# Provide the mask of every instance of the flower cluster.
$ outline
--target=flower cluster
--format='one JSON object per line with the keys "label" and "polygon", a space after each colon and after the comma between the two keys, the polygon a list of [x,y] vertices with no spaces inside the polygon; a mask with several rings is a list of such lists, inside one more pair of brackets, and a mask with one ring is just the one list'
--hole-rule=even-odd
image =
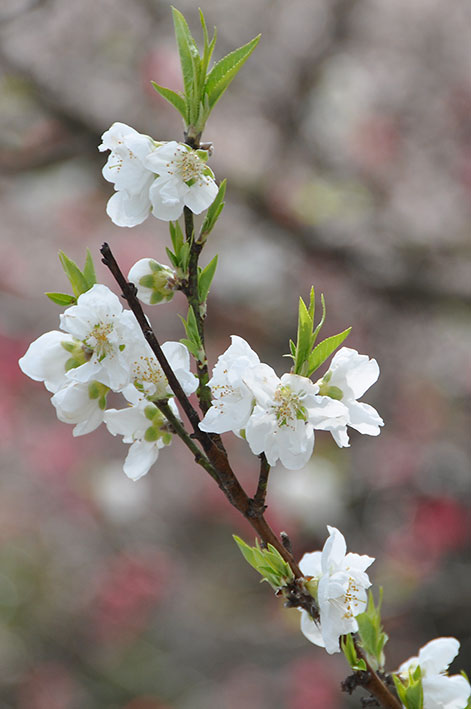
{"label": "flower cluster", "polygon": [[[167,421],[153,402],[168,399],[172,410],[178,417],[178,411],[166,378],[153,352],[143,336],[131,311],[123,310],[119,298],[104,285],[95,284],[92,288],[78,297],[77,304],[70,307],[60,316],[61,331],[47,332],[34,341],[19,362],[22,371],[34,380],[43,381],[46,387],[53,395],[51,400],[60,421],[75,424],[74,435],[79,436],[94,431],[103,421],[113,435],[122,435],[125,443],[131,444],[124,466],[125,473],[135,481],[146,473],[158,457],[159,449],[171,442],[171,435]],[[198,380],[190,371],[189,353],[183,344],[176,342],[166,342],[162,349],[185,393],[190,394],[196,390]],[[106,408],[109,391],[121,393],[128,405],[123,409]]]}
{"label": "flower cluster", "polygon": [[213,173],[206,163],[209,154],[203,150],[193,150],[187,145],[175,142],[159,143],[123,123],[116,122],[102,135],[102,142],[99,147],[100,151],[111,151],[103,170],[104,178],[115,185],[115,194],[108,200],[107,213],[117,226],[132,227],[144,222],[150,214],[165,221],[179,219],[186,205],[194,214],[199,214],[210,206],[218,192]]}
{"label": "flower cluster", "polygon": [[199,427],[204,431],[218,433],[232,431],[237,435],[243,433],[253,453],[258,455],[264,453],[269,464],[273,465],[279,460],[287,469],[296,470],[306,465],[314,450],[314,429],[329,430],[340,447],[349,445],[347,426],[369,435],[378,435],[383,421],[373,407],[357,401],[379,376],[379,368],[376,361],[349,348],[341,348],[334,357],[329,370],[316,384],[307,377],[288,373],[279,378],[271,367],[260,362],[259,357],[241,337],[232,336],[232,344],[219,358],[209,382],[212,394],[212,404]]}
{"label": "flower cluster", "polygon": [[328,526],[329,536],[324,545],[323,550],[305,554],[298,565],[308,581],[307,586],[317,601],[321,620],[315,621],[305,610],[301,611],[301,630],[310,641],[319,646],[324,647],[330,655],[340,651],[339,639],[341,635],[358,631],[358,624],[355,617],[366,610],[367,598],[366,590],[372,585],[365,570],[373,563],[374,558],[353,553],[346,553],[346,543],[344,537],[336,528]]}
{"label": "flower cluster", "polygon": [[412,657],[400,666],[397,673],[402,680],[408,680],[409,676],[419,668],[423,693],[423,709],[466,709],[471,693],[470,682],[462,675],[447,676],[447,669],[458,653],[460,645],[457,639],[450,637],[440,637],[431,641],[421,648],[417,657]]}

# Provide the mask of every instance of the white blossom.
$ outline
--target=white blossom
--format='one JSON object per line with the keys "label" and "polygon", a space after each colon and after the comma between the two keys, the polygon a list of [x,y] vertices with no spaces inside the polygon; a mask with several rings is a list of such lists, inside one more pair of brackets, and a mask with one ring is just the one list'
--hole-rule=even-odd
{"label": "white blossom", "polygon": [[343,404],[325,396],[318,396],[319,387],[308,378],[293,374],[285,374],[279,379],[272,368],[264,364],[259,364],[246,371],[243,380],[255,398],[256,404],[245,428],[245,435],[253,453],[258,454],[265,453],[268,463],[273,466],[279,459],[286,468],[296,470],[302,468],[311,457],[314,445],[314,429],[319,421],[342,415],[344,411]]}
{"label": "white blossom", "polygon": [[83,364],[69,371],[67,377],[83,383],[97,380],[117,392],[130,382],[130,373],[125,353],[127,345],[136,338],[143,338],[129,311],[124,311],[117,296],[104,285],[96,284],[88,291],[80,295],[76,305],[69,308],[60,316],[62,328],[84,344],[90,358]]}
{"label": "white blossom", "polygon": [[[128,399],[128,392],[135,388],[141,392],[141,398],[156,399],[163,399],[173,394],[166,377],[155,355],[150,346],[144,338],[136,338],[129,346],[126,354],[131,385],[123,389],[123,393]],[[198,379],[190,370],[190,358],[188,350],[184,344],[178,342],[168,341],[161,346],[162,351],[187,397],[197,390]],[[131,391],[132,402],[134,395]]]}
{"label": "white blossom", "polygon": [[414,671],[419,665],[421,670],[421,677],[424,699],[424,709],[465,709],[471,693],[471,686],[464,676],[460,675],[447,676],[446,672],[449,666],[458,653],[460,644],[457,639],[450,637],[440,637],[431,641],[421,648],[417,657],[411,658],[399,666],[398,673],[403,679],[407,679],[409,671]]}
{"label": "white blossom", "polygon": [[72,345],[76,342],[71,335],[58,331],[51,331],[45,333],[31,343],[25,354],[19,361],[20,368],[27,376],[36,381],[43,381],[47,390],[54,393],[67,382],[66,371],[66,364],[71,357],[71,353],[64,345]]}
{"label": "white blossom", "polygon": [[329,536],[325,543],[323,550],[305,554],[298,565],[304,575],[312,578],[310,582],[311,587],[317,583],[317,598],[320,614],[320,621],[315,621],[306,611],[302,610],[301,625],[302,632],[311,642],[322,647],[330,654],[340,651],[339,640],[341,635],[358,631],[358,624],[354,617],[366,610],[367,598],[366,590],[372,585],[365,571],[375,559],[368,556],[346,552],[346,543],[344,537],[336,528],[328,526]]}
{"label": "white blossom", "polygon": [[376,435],[380,434],[380,428],[384,423],[378,413],[371,405],[357,401],[377,380],[379,376],[379,367],[375,359],[369,359],[367,355],[361,355],[354,349],[343,347],[333,357],[330,368],[323,378],[317,382],[321,394],[340,400],[345,407],[344,415],[332,420],[323,420],[315,427],[324,430],[329,430],[339,447],[349,446],[349,439],[346,426],[350,426],[363,434]]}
{"label": "white blossom", "polygon": [[[131,443],[123,468],[126,475],[131,479],[135,481],[147,474],[152,465],[156,462],[160,449],[171,442],[171,435],[166,428],[166,420],[157,407],[148,401],[140,397],[135,389],[135,397],[133,406],[120,410],[112,409],[105,411],[104,418],[105,424],[112,435],[123,435],[123,443]],[[174,414],[178,417],[178,410],[173,399],[169,399],[169,404]],[[128,394],[131,399],[130,388]]]}
{"label": "white blossom", "polygon": [[76,424],[73,430],[73,436],[79,436],[84,435],[93,431],[103,422],[107,388],[98,382],[84,383],[69,380],[67,384],[57,391],[51,399],[51,403],[55,406],[58,419],[65,423]]}
{"label": "white blossom", "polygon": [[136,285],[138,298],[143,302],[147,304],[155,304],[169,301],[173,298],[176,281],[176,272],[169,267],[161,264],[150,258],[143,258],[136,262],[129,271],[128,280]]}
{"label": "white blossom", "polygon": [[200,429],[207,432],[221,433],[232,431],[238,435],[239,431],[245,428],[253,408],[254,402],[254,395],[244,382],[243,377],[249,368],[260,363],[259,357],[242,337],[234,335],[231,338],[232,343],[229,347],[219,358],[212,372],[212,377],[209,382],[212,395],[212,405],[199,425]]}
{"label": "white blossom", "polygon": [[105,179],[114,184],[116,192],[109,200],[107,206],[107,213],[116,225],[126,227],[131,227],[141,223],[150,215],[151,203],[149,196],[149,189],[156,175],[144,165],[144,160],[155,147],[155,143],[150,137],[140,134],[136,130],[125,124],[116,122],[102,135],[102,142],[99,147],[100,151],[111,150],[110,154],[102,172]]}
{"label": "white blossom", "polygon": [[217,194],[218,188],[214,180],[214,174],[205,162],[208,154],[203,151],[194,151],[187,145],[171,141],[158,147],[145,158],[144,165],[159,176],[152,182],[149,192],[153,215],[158,218],[167,221],[179,219],[185,205],[195,214],[199,214],[210,206]]}

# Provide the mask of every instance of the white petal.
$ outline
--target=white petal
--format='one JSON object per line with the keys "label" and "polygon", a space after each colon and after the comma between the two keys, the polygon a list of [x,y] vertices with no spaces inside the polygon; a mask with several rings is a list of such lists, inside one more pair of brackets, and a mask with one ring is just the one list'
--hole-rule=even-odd
{"label": "white petal", "polygon": [[305,610],[301,610],[301,631],[309,641],[320,647],[325,647],[324,639],[321,632],[320,625],[315,621],[312,618]]}
{"label": "white petal", "polygon": [[380,431],[380,426],[384,425],[384,422],[375,409],[371,406],[367,404],[358,402],[348,402],[349,420],[348,424],[353,428],[363,434],[372,435],[379,435]]}
{"label": "white petal", "polygon": [[371,385],[375,383],[379,376],[379,367],[375,359],[370,360],[367,355],[361,355],[354,349],[343,347],[335,355],[330,366],[331,377],[329,384],[333,386],[337,386],[343,391],[348,390],[348,394],[355,399],[359,399]]}
{"label": "white petal", "polygon": [[183,183],[178,184],[162,178],[157,178],[153,183],[149,191],[149,196],[152,206],[152,214],[157,218],[166,221],[173,221],[178,219],[182,215],[184,204],[184,194],[189,188]]}
{"label": "white petal", "polygon": [[134,439],[143,437],[146,430],[151,426],[151,422],[144,416],[143,409],[139,406],[133,406],[121,410],[111,409],[106,410],[104,414],[104,421],[109,431],[113,435],[122,435],[124,438],[124,442],[132,442]]}
{"label": "white petal", "polygon": [[30,344],[25,354],[19,361],[19,367],[27,376],[36,381],[43,381],[47,390],[52,392],[56,391],[65,384],[67,380],[65,369],[65,365],[67,361],[71,356],[61,344],[63,342],[72,343],[74,340],[72,336],[56,331],[50,331],[42,335]]}
{"label": "white petal", "polygon": [[135,441],[130,448],[123,467],[125,473],[131,480],[135,481],[147,474],[152,465],[156,462],[159,454],[159,449],[157,444],[144,441]]}
{"label": "white petal", "polygon": [[470,695],[470,684],[462,675],[446,676],[437,674],[430,677],[426,676],[422,679],[422,683],[424,695],[424,709],[465,709]]}
{"label": "white petal", "polygon": [[114,150],[123,140],[124,136],[128,135],[137,134],[136,130],[126,124],[119,122],[115,122],[108,130],[103,133],[102,138],[102,142],[98,147],[99,151],[102,152],[106,150]]}
{"label": "white petal", "polygon": [[97,428],[103,420],[104,411],[99,408],[98,399],[91,399],[89,395],[89,385],[76,382],[71,382],[54,394],[50,401],[55,406],[58,419],[64,423],[77,424],[73,432],[74,436],[84,435],[91,432]]}
{"label": "white petal", "polygon": [[182,146],[181,146],[175,141],[171,141],[158,147],[151,153],[144,158],[144,165],[155,173],[165,177],[173,172],[172,168],[170,166],[177,156],[186,149]]}
{"label": "white petal", "polygon": [[346,553],[346,544],[344,536],[335,528],[328,525],[329,536],[324,545],[322,552],[322,566],[324,573],[329,573],[332,567],[337,568],[342,562]]}
{"label": "white petal", "polygon": [[319,577],[322,572],[321,560],[322,556],[322,552],[318,551],[309,553],[305,553],[299,563],[299,566],[303,574],[308,576]]}
{"label": "white petal", "polygon": [[446,670],[458,653],[460,645],[458,640],[453,637],[442,637],[432,640],[420,649],[418,657],[419,664],[427,674],[435,674]]}
{"label": "white petal", "polygon": [[188,192],[185,197],[185,204],[194,214],[199,214],[210,206],[214,200],[218,192],[218,188],[215,182],[211,178],[205,177],[203,182],[198,181],[190,187]]}
{"label": "white petal", "polygon": [[243,378],[244,382],[252,392],[259,406],[267,410],[273,403],[273,398],[276,390],[280,383],[280,380],[272,368],[265,364],[258,364],[248,370]]}
{"label": "white petal", "polygon": [[126,191],[122,190],[112,195],[107,204],[106,212],[115,225],[122,227],[132,227],[142,223],[146,220],[150,213],[151,204],[147,193],[143,192],[136,195],[130,196]]}
{"label": "white petal", "polygon": [[361,555],[354,553],[349,552],[346,555],[342,565],[342,568],[349,571],[364,572],[376,559],[365,555]]}

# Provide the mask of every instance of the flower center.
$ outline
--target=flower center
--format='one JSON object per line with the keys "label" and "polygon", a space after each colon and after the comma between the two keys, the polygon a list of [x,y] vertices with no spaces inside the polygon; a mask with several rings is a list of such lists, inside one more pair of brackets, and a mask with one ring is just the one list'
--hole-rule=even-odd
{"label": "flower center", "polygon": [[202,172],[205,166],[204,164],[195,152],[182,149],[177,151],[175,155],[175,160],[172,160],[167,166],[170,174],[174,174],[172,168],[173,168],[182,181],[186,183],[198,181],[201,178]]}
{"label": "flower center", "polygon": [[359,613],[359,609],[361,604],[365,604],[365,601],[358,598],[359,589],[355,581],[352,577],[349,577],[349,584],[344,596],[344,604],[345,610],[344,615],[344,619],[350,619]]}
{"label": "flower center", "polygon": [[[142,385],[136,387],[144,390],[155,398],[166,398],[167,394],[166,390],[168,383],[164,373],[157,361],[146,355],[141,355],[138,360],[133,363],[133,372],[135,380],[135,385]],[[150,391],[153,387],[154,391]]]}
{"label": "flower center", "polygon": [[83,342],[94,351],[100,361],[102,359],[111,351],[112,346],[108,339],[109,336],[113,330],[113,323],[98,323],[93,328],[89,335]]}
{"label": "flower center", "polygon": [[306,411],[301,402],[301,398],[298,393],[293,392],[289,386],[282,386],[278,387],[274,395],[274,401],[277,403],[272,406],[277,420],[278,426],[288,426],[292,427],[296,420],[306,420]]}

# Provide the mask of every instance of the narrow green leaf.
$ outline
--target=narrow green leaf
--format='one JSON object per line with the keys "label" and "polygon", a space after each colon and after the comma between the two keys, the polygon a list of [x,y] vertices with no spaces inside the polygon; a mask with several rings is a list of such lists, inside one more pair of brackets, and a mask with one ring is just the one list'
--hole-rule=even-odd
{"label": "narrow green leaf", "polygon": [[242,554],[244,558],[252,567],[256,568],[254,560],[254,556],[253,549],[248,545],[240,538],[236,535],[233,535],[233,538]]}
{"label": "narrow green leaf", "polygon": [[170,234],[175,254],[178,258],[180,254],[181,249],[184,243],[184,239],[182,230],[178,221],[172,222],[170,220],[169,225]]}
{"label": "narrow green leaf", "polygon": [[294,360],[296,357],[296,346],[294,342],[290,338],[289,343],[290,351],[290,355],[286,355],[288,356],[291,356]]}
{"label": "narrow green leaf", "polygon": [[311,347],[313,347],[316,339],[325,321],[326,315],[326,309],[324,296],[325,295],[321,294],[322,314],[321,320],[320,321],[316,327],[313,333],[311,345]]}
{"label": "narrow green leaf", "polygon": [[159,85],[155,82],[151,81],[153,88],[179,112],[182,116],[184,120],[188,122],[188,114],[187,105],[184,97],[183,96],[168,88]]}
{"label": "narrow green leaf", "polygon": [[209,100],[209,104],[212,109],[229,85],[258,43],[261,35],[258,35],[248,43],[232,52],[215,64],[209,73],[205,84],[204,91],[208,96]]}
{"label": "narrow green leaf", "polygon": [[310,295],[309,314],[311,318],[312,322],[314,322],[315,310],[315,291],[313,285],[311,288]]}
{"label": "narrow green leaf", "polygon": [[95,270],[93,260],[89,249],[87,248],[86,258],[84,267],[83,271],[83,275],[88,285],[89,290],[97,282]]}
{"label": "narrow green leaf", "polygon": [[68,258],[63,251],[59,251],[59,258],[63,268],[72,286],[73,291],[76,297],[90,289],[85,278],[81,271],[75,263],[75,262]]}
{"label": "narrow green leaf", "polygon": [[218,192],[213,202],[208,209],[205,219],[201,227],[198,240],[201,242],[207,237],[214,227],[221,212],[224,206],[224,201],[227,183],[227,179],[224,179],[219,186]]}
{"label": "narrow green leaf", "polygon": [[169,259],[174,267],[175,268],[179,268],[179,261],[173,252],[167,247],[166,248],[166,252]]}
{"label": "narrow green leaf", "polygon": [[198,50],[195,43],[183,14],[174,7],[172,9],[175,33],[181,63],[186,102],[188,109],[188,122],[192,121],[192,113],[194,112],[195,100],[199,105],[199,97],[195,96],[195,89],[198,84],[200,59]]}
{"label": "narrow green leaf", "polygon": [[316,346],[309,356],[308,363],[308,371],[306,376],[310,377],[315,370],[324,363],[325,360],[339,347],[349,334],[351,330],[351,327],[338,334],[325,339]]}
{"label": "narrow green leaf", "polygon": [[183,338],[184,339],[180,339],[180,343],[184,344],[187,348],[190,353],[196,358],[198,358],[200,353],[199,349],[191,340]]}
{"label": "narrow green leaf", "polygon": [[62,306],[71,305],[76,303],[76,297],[71,295],[57,292],[46,292],[45,295],[52,301],[57,304]]}
{"label": "narrow green leaf", "polygon": [[207,298],[211,284],[215,274],[218,260],[217,254],[210,262],[201,272],[198,279],[198,285],[199,299],[201,303],[205,302]]}
{"label": "narrow green leaf", "polygon": [[294,369],[294,374],[301,374],[304,363],[309,356],[313,323],[309,312],[301,296],[299,299],[299,305],[298,324],[296,350],[296,359]]}

